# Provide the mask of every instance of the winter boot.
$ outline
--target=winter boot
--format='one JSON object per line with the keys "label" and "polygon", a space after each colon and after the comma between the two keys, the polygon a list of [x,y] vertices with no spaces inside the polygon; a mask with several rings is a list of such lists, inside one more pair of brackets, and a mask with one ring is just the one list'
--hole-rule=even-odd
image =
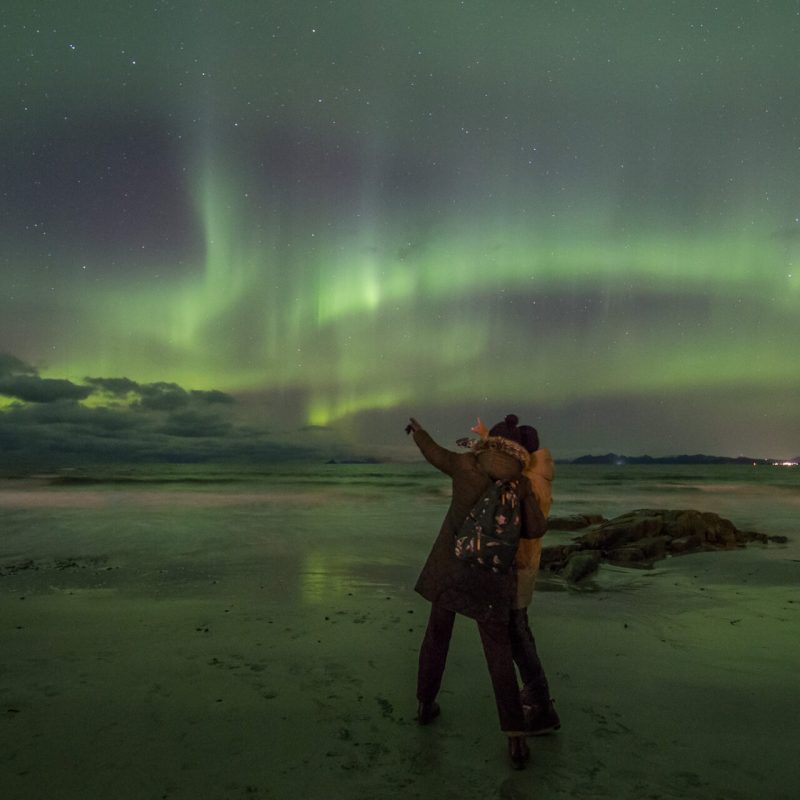
{"label": "winter boot", "polygon": [[441,714],[439,705],[434,701],[427,703],[420,701],[418,707],[418,713],[416,719],[419,725],[428,725]]}
{"label": "winter boot", "polygon": [[531,704],[523,704],[523,711],[526,734],[530,736],[545,735],[561,728],[560,719],[554,707],[553,699],[545,696],[538,702]]}
{"label": "winter boot", "polygon": [[530,751],[524,735],[508,735],[508,750],[512,768],[518,770],[524,769],[525,766],[530,757]]}

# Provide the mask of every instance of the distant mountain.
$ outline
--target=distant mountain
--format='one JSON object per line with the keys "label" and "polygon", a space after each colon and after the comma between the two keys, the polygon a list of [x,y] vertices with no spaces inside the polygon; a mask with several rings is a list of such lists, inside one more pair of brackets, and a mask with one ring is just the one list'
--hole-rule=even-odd
{"label": "distant mountain", "polygon": [[602,455],[585,455],[572,460],[572,464],[603,464],[616,465],[631,464],[635,465],[650,464],[658,465],[669,464],[683,464],[687,465],[708,464],[751,464],[770,465],[775,463],[775,459],[763,459],[743,457],[727,457],[702,454],[653,457],[648,455],[636,456],[629,456],[612,453]]}

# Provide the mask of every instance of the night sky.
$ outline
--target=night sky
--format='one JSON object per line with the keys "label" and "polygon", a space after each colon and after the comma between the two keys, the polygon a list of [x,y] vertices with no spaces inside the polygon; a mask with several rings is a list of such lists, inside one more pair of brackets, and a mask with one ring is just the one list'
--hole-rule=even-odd
{"label": "night sky", "polygon": [[412,455],[401,428],[412,413],[445,442],[466,433],[478,414],[491,423],[513,410],[562,458],[587,453],[694,453],[786,457],[800,454],[800,4],[792,0],[567,0],[466,1],[422,0],[147,2],[21,0],[3,5],[0,146],[0,448],[4,453],[43,452],[162,458],[178,452],[269,458],[297,453]]}

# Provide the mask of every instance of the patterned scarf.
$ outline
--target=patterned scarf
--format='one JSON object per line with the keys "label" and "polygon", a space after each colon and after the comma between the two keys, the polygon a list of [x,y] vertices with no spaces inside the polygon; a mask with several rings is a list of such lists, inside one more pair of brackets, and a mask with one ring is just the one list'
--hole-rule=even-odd
{"label": "patterned scarf", "polygon": [[490,436],[485,439],[479,440],[469,440],[471,448],[476,455],[485,452],[495,450],[511,456],[520,462],[524,471],[529,466],[529,453],[523,446],[507,438],[496,436]]}

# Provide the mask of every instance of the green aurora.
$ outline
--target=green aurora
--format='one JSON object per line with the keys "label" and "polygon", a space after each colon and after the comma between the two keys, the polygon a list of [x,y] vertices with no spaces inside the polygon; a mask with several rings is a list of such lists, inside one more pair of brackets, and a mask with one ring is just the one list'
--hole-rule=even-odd
{"label": "green aurora", "polygon": [[[49,3],[15,4],[2,33],[15,65],[3,80],[2,105],[15,123],[2,134],[15,162],[4,167],[3,290],[0,300],[0,349],[34,364],[42,377],[82,383],[93,375],[229,392],[251,420],[266,417],[286,430],[305,425],[330,428],[357,444],[393,442],[407,413],[426,414],[449,434],[467,428],[471,415],[516,411],[549,432],[549,441],[566,453],[602,449],[792,456],[800,447],[798,422],[800,314],[800,114],[794,47],[800,22],[794,3],[497,3],[380,3],[161,3],[134,17],[127,4],[87,3],[77,13]],[[105,402],[97,393],[79,402],[94,409]],[[20,404],[7,394],[0,406]]]}

